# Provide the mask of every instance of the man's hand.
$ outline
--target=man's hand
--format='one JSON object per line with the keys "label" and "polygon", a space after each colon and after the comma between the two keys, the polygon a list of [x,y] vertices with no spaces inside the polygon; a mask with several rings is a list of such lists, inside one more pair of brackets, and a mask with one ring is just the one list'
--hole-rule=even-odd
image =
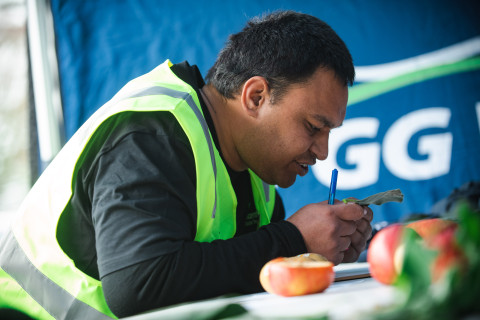
{"label": "man's hand", "polygon": [[355,262],[358,258],[361,253],[366,247],[366,242],[370,239],[372,232],[371,222],[373,218],[373,214],[372,210],[368,207],[362,206],[366,213],[362,219],[355,221],[357,228],[355,232],[351,236],[351,245],[344,253],[344,258],[342,262]]}
{"label": "man's hand", "polygon": [[335,264],[343,262],[353,262],[357,260],[360,254],[365,248],[367,240],[370,238],[372,230],[370,223],[373,217],[372,209],[351,203],[345,205],[343,202],[336,200],[334,205],[329,205],[325,202],[306,205],[287,219],[298,228],[304,239],[308,252],[318,253],[324,256]]}

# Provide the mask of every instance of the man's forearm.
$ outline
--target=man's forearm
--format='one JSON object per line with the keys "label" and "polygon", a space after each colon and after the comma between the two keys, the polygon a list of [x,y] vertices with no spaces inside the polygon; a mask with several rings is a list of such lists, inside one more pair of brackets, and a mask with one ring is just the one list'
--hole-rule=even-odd
{"label": "man's forearm", "polygon": [[117,316],[126,316],[149,310],[183,302],[209,298],[229,293],[250,293],[262,291],[258,278],[261,267],[269,260],[278,256],[292,256],[306,251],[302,237],[296,228],[288,222],[283,221],[264,227],[258,231],[228,240],[220,240],[209,243],[185,242],[180,250],[171,254],[148,260],[106,275],[102,279],[104,290],[108,305]]}

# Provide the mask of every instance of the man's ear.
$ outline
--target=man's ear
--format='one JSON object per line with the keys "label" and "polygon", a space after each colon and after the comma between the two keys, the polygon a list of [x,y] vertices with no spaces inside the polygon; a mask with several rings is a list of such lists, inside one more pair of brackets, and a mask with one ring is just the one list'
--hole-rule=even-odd
{"label": "man's ear", "polygon": [[260,76],[254,76],[246,81],[244,84],[241,95],[241,101],[242,109],[250,116],[256,117],[260,109],[265,103],[270,96],[270,92],[268,84],[265,78]]}

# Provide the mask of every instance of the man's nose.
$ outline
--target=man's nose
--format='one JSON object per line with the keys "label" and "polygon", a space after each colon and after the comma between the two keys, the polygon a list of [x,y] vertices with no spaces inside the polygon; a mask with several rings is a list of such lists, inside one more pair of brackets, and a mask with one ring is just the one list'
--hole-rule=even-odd
{"label": "man's nose", "polygon": [[324,160],[327,158],[328,154],[328,141],[329,135],[330,134],[327,133],[323,134],[319,134],[318,136],[314,137],[314,139],[310,148],[310,150],[318,160]]}

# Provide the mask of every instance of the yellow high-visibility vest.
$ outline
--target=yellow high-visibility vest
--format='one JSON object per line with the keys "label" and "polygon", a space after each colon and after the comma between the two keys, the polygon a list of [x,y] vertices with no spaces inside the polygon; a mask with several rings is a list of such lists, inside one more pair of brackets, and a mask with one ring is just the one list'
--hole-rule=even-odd
{"label": "yellow high-visibility vest", "polygon": [[[102,143],[111,128],[103,125],[108,118],[117,117],[121,121],[123,112],[170,112],[174,115],[186,134],[191,144],[196,165],[197,232],[194,240],[201,242],[232,238],[236,230],[236,212],[237,200],[226,168],[213,141],[201,109],[198,97],[194,89],[175,75],[170,68],[172,63],[168,60],[152,71],[130,82],[110,101],[100,108],[78,131],[68,142],[34,185],[19,209],[18,215],[7,234],[0,241],[0,306],[19,310],[36,319],[107,319],[116,318],[107,306],[100,281],[87,275],[75,267],[74,261],[63,252],[56,238],[57,223],[70,201],[77,171],[82,165],[84,156],[93,144]],[[270,223],[275,201],[275,187],[264,183],[256,174],[249,170],[254,200],[260,219],[259,226]]]}

